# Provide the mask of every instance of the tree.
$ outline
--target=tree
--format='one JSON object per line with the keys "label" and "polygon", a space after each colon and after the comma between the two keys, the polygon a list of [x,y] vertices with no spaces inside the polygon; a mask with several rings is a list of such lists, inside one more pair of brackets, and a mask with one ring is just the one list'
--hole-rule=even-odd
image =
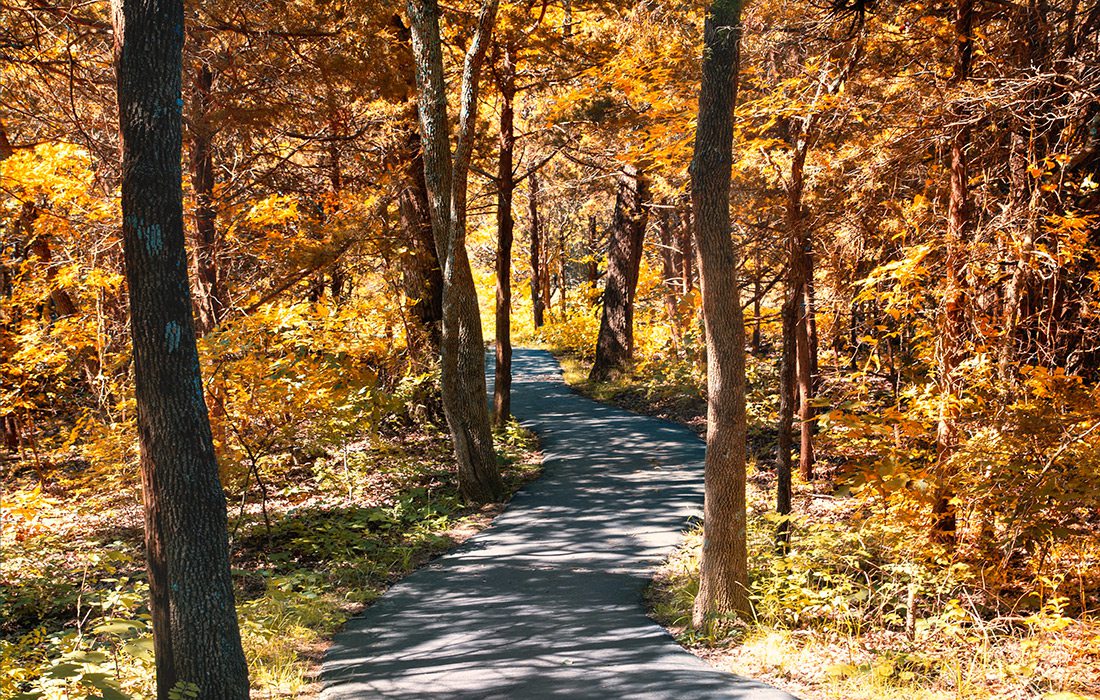
{"label": "tree", "polygon": [[495,339],[494,409],[493,418],[497,427],[504,427],[510,417],[512,347],[511,342],[511,265],[514,225],[512,208],[515,183],[514,160],[515,137],[514,128],[514,102],[516,95],[516,48],[513,42],[504,42],[497,70],[497,85],[501,98],[499,126],[499,152],[497,180],[497,227]]}
{"label": "tree", "polygon": [[544,292],[543,258],[545,254],[542,249],[543,237],[538,206],[539,192],[539,180],[536,173],[532,173],[529,183],[530,269],[530,290],[533,313],[533,324],[536,329],[543,326],[546,308]]}
{"label": "tree", "polygon": [[603,307],[594,363],[589,376],[590,381],[609,381],[627,369],[632,360],[634,347],[633,331],[634,304],[645,231],[648,220],[649,182],[644,173],[632,166],[625,166],[619,176],[608,254],[608,263],[603,300]]}
{"label": "tree", "polygon": [[730,235],[729,216],[734,114],[738,83],[741,1],[717,0],[711,4],[705,21],[702,77],[694,153],[690,170],[707,352],[707,389],[708,399],[705,471],[704,539],[700,568],[700,582],[693,613],[693,624],[700,628],[715,616],[749,613],[746,526],[746,423],[744,326],[737,281],[738,254]]}
{"label": "tree", "polygon": [[478,104],[478,83],[497,8],[496,0],[486,0],[479,11],[475,33],[466,54],[460,91],[461,101],[455,148],[451,151],[446,87],[444,77],[438,3],[434,0],[410,0],[406,6],[411,22],[413,50],[417,70],[418,108],[430,215],[436,247],[444,271],[441,361],[443,404],[458,460],[460,488],[466,498],[475,502],[499,501],[504,491],[493,445],[487,403],[481,323],[475,286],[466,248],[467,185]]}
{"label": "tree", "polygon": [[181,94],[184,12],[181,0],[118,1],[114,8],[117,78],[122,159],[122,201],[125,268],[129,291],[145,517],[145,535],[159,698],[165,700],[178,684],[194,684],[203,698],[248,698],[248,670],[241,646],[228,559],[226,504],[218,473],[196,346],[184,242],[181,173]]}
{"label": "tree", "polygon": [[[956,526],[956,512],[948,484],[949,461],[958,444],[957,418],[960,389],[957,373],[962,353],[962,335],[965,323],[964,296],[960,276],[961,251],[970,229],[967,148],[969,144],[969,128],[964,125],[957,128],[951,140],[948,212],[945,261],[947,287],[939,321],[940,331],[937,351],[940,403],[937,430],[937,491],[933,511],[933,538],[946,544],[954,545]],[[956,7],[955,29],[957,33],[955,45],[955,61],[951,80],[956,86],[969,78],[973,55],[972,35],[973,29],[973,0],[958,0]]]}

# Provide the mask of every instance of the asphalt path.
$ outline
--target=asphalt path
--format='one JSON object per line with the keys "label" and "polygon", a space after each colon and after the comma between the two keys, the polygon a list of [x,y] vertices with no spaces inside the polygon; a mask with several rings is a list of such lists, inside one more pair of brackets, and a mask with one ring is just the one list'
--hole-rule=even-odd
{"label": "asphalt path", "polygon": [[322,665],[323,700],[362,698],[639,698],[793,700],[793,696],[711,667],[682,648],[644,613],[643,593],[657,565],[674,549],[690,519],[701,514],[703,442],[686,428],[662,420],[640,416],[581,397],[566,388],[557,361],[545,351],[518,350],[514,354],[512,412],[521,423],[538,434],[545,460],[543,476],[516,494],[505,512],[486,530],[402,580],[338,634]]}

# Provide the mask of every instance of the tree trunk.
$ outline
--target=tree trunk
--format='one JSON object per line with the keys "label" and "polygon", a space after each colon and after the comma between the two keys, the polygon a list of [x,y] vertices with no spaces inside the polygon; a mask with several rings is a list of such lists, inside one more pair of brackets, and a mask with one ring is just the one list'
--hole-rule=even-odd
{"label": "tree trunk", "polygon": [[529,177],[530,258],[530,286],[533,315],[533,322],[536,329],[542,327],[544,323],[544,303],[542,289],[542,236],[538,208],[538,197],[539,189],[537,173],[532,172]]}
{"label": "tree trunk", "polygon": [[130,303],[138,429],[145,510],[146,545],[159,699],[166,700],[176,684],[195,684],[201,698],[248,698],[249,691],[247,668],[239,636],[228,557],[226,502],[218,475],[195,340],[184,237],[181,178],[181,83],[184,10],[181,0],[115,0],[114,13],[122,162],[123,244]]}
{"label": "tree trunk", "polygon": [[226,305],[218,277],[218,242],[214,201],[214,186],[213,133],[209,115],[212,108],[211,97],[214,76],[210,66],[204,62],[199,67],[192,86],[190,129],[191,142],[190,155],[191,182],[195,197],[195,235],[194,246],[196,307],[197,311],[196,329],[200,337],[217,327],[224,315]]}
{"label": "tree trunk", "polygon": [[[956,537],[956,511],[952,502],[953,494],[949,462],[958,444],[958,404],[961,387],[956,375],[962,354],[962,333],[965,322],[960,274],[962,251],[970,226],[968,184],[968,166],[965,152],[969,142],[968,128],[962,127],[955,133],[951,146],[950,182],[945,263],[946,273],[946,288],[940,318],[940,330],[937,356],[940,397],[939,418],[937,428],[937,483],[933,511],[932,538],[953,547]],[[956,31],[958,38],[952,83],[959,84],[968,78],[972,59],[972,34],[973,11],[972,0],[959,0],[956,9]]]}
{"label": "tree trunk", "polygon": [[[777,460],[776,464],[777,480],[777,511],[782,517],[791,514],[792,488],[792,463],[793,421],[796,390],[796,329],[798,318],[798,298],[797,287],[789,284],[782,310],[782,334],[779,379],[779,398],[777,434]],[[778,550],[782,553],[788,552],[790,539],[790,520],[782,520],[777,527],[776,542]]]}
{"label": "tree trunk", "polygon": [[728,614],[749,614],[745,487],[746,483],[746,431],[744,328],[737,281],[738,255],[731,238],[729,217],[734,108],[736,103],[741,0],[717,0],[712,3],[705,22],[702,79],[695,146],[690,170],[692,201],[696,219],[695,238],[698,249],[707,356],[708,404],[705,474],[704,541],[701,559],[699,591],[694,604],[693,625],[697,628]]}
{"label": "tree trunk", "polygon": [[642,172],[627,165],[620,177],[608,255],[608,266],[603,297],[603,308],[594,364],[589,376],[590,381],[609,381],[628,369],[633,357],[633,322],[634,300],[648,215],[649,188],[647,179]]}
{"label": "tree trunk", "polygon": [[674,224],[671,212],[667,209],[663,209],[658,219],[658,228],[663,278],[663,299],[671,333],[673,348],[679,350],[681,338],[678,308],[677,287],[680,287],[676,263],[672,229]]}
{"label": "tree trunk", "polygon": [[460,491],[471,502],[490,502],[502,499],[504,490],[493,446],[485,380],[483,339],[476,291],[465,244],[466,228],[467,182],[478,103],[477,96],[480,71],[497,9],[497,0],[485,0],[479,12],[476,32],[467,51],[462,78],[458,131],[453,156],[451,150],[437,0],[409,0],[407,7],[412,26],[413,51],[417,68],[418,102],[426,182],[434,238],[443,269],[443,310],[441,360],[442,398],[458,461]]}
{"label": "tree trunk", "polygon": [[590,216],[588,222],[588,251],[587,266],[586,270],[588,283],[591,289],[594,291],[598,283],[598,256],[599,238],[597,230],[596,216]]}
{"label": "tree trunk", "polygon": [[559,233],[558,287],[559,293],[559,302],[563,321],[567,317],[568,310],[567,303],[567,268],[568,264],[567,247],[567,242],[564,228]]}
{"label": "tree trunk", "polygon": [[494,405],[493,421],[498,428],[503,428],[511,416],[510,403],[512,352],[510,328],[511,284],[511,264],[514,223],[512,211],[514,184],[513,162],[515,138],[514,134],[515,60],[515,48],[509,44],[504,46],[497,86],[501,95],[501,104],[497,185],[497,220],[498,240],[496,261],[495,356]]}
{"label": "tree trunk", "polygon": [[759,355],[761,348],[761,309],[763,292],[761,286],[761,274],[762,276],[759,242],[754,247],[753,256],[754,254],[753,303],[753,329],[751,342],[753,355]]}
{"label": "tree trunk", "polygon": [[695,283],[694,265],[695,257],[692,237],[693,233],[692,212],[690,206],[683,209],[680,219],[680,238],[683,291],[686,296],[694,289]]}
{"label": "tree trunk", "polygon": [[408,155],[404,187],[399,196],[399,207],[402,226],[409,250],[403,274],[403,283],[409,314],[414,322],[408,342],[411,353],[426,365],[426,358],[438,355],[441,344],[443,277],[438,255],[434,241],[426,187],[420,136],[417,128],[413,126],[408,135],[406,151]]}
{"label": "tree trunk", "polygon": [[788,186],[785,216],[789,239],[788,251],[790,274],[788,293],[794,295],[796,306],[795,324],[797,379],[799,399],[800,436],[799,469],[803,481],[812,481],[814,474],[813,420],[814,414],[811,402],[814,394],[813,382],[816,350],[811,339],[811,328],[816,329],[810,289],[812,270],[812,253],[806,213],[803,203],[805,160],[809,152],[813,114],[804,118],[795,141]]}

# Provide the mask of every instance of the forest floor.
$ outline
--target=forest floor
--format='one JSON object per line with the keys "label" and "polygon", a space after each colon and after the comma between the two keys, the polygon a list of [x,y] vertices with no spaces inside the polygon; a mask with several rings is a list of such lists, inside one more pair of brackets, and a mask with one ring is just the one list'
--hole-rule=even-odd
{"label": "forest floor", "polygon": [[[394,582],[485,527],[505,506],[463,507],[456,489],[450,441],[440,426],[424,423],[383,434],[363,436],[326,455],[272,455],[257,472],[264,477],[265,501],[256,485],[230,480],[230,544],[240,623],[255,698],[313,698],[320,689],[315,679],[328,638],[348,619],[380,596]],[[90,474],[75,466],[53,469],[45,487],[30,470],[4,475],[0,512],[0,698],[31,690],[43,698],[78,697],[118,689],[127,697],[150,697],[152,673],[143,554],[140,487],[135,474]],[[497,446],[510,493],[539,474],[540,460],[534,435],[514,426],[498,436]]]}
{"label": "forest floor", "polygon": [[[733,621],[702,632],[689,628],[702,541],[698,527],[660,568],[647,594],[651,615],[692,652],[717,667],[770,684],[807,700],[949,700],[991,698],[1002,700],[1075,700],[1100,698],[1100,624],[1087,615],[1070,617],[1053,607],[990,616],[977,611],[981,591],[963,562],[926,558],[927,547],[914,549],[910,536],[867,519],[864,503],[838,487],[830,470],[812,484],[794,480],[794,548],[785,558],[777,554],[772,540],[777,520],[774,510],[773,432],[750,424],[748,488],[750,559],[756,620],[746,623]],[[567,383],[580,394],[630,410],[679,422],[702,436],[706,426],[706,402],[695,387],[628,375],[608,384],[588,382],[589,361],[558,351]],[[761,407],[749,405],[750,415],[761,414]],[[829,470],[827,454],[821,466]]]}
{"label": "forest floor", "polygon": [[401,581],[337,636],[322,673],[325,700],[372,697],[523,698],[732,698],[740,700],[793,700],[790,695],[712,668],[686,652],[646,615],[643,594],[657,565],[674,550],[691,518],[701,511],[703,443],[689,431],[671,423],[630,413],[580,397],[563,384],[557,362],[544,351],[518,350],[514,353],[512,413],[538,435],[544,456],[542,477],[520,491],[490,528]]}

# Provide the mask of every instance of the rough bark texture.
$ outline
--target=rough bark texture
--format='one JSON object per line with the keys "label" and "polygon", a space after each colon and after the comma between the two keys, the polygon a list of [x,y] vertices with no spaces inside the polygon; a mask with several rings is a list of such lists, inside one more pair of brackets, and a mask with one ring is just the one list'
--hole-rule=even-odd
{"label": "rough bark texture", "polygon": [[464,497],[473,502],[492,502],[503,497],[503,486],[493,446],[484,370],[484,349],[477,295],[465,245],[466,225],[467,182],[477,108],[478,80],[497,8],[496,0],[486,0],[479,13],[476,31],[466,55],[462,80],[458,130],[453,156],[451,150],[443,66],[438,3],[434,0],[410,0],[406,6],[411,21],[413,50],[417,71],[418,101],[426,186],[435,244],[443,267],[443,309],[441,359],[441,375],[444,409],[454,444],[459,471],[459,484]]}
{"label": "rough bark texture", "polygon": [[538,208],[538,198],[539,190],[537,173],[531,173],[529,180],[530,258],[530,286],[533,314],[534,328],[540,328],[544,323],[545,306],[542,290],[542,260],[543,254],[541,225]]}
{"label": "rough bark texture", "polygon": [[163,700],[177,683],[194,683],[201,698],[247,698],[249,690],[246,663],[241,647],[229,568],[225,498],[218,476],[196,347],[184,238],[181,179],[181,80],[184,13],[181,0],[114,0],[114,11],[122,160],[122,200],[125,265],[130,301],[138,427],[145,508],[146,544],[159,698]]}
{"label": "rough bark texture", "polygon": [[731,238],[729,216],[734,107],[736,103],[741,0],[718,0],[711,5],[705,24],[702,80],[694,154],[690,170],[707,351],[708,400],[705,475],[704,537],[700,568],[700,582],[693,613],[693,623],[698,629],[720,615],[749,614],[745,487],[746,433],[744,328],[737,281],[737,252]]}
{"label": "rough bark texture", "polygon": [[410,349],[423,365],[429,364],[429,358],[438,356],[441,345],[443,279],[441,267],[434,240],[426,186],[420,136],[415,126],[408,134],[405,185],[399,196],[401,224],[410,250],[403,270],[403,282],[409,315],[415,324],[410,329],[409,337]]}
{"label": "rough bark texture", "polygon": [[628,165],[620,176],[608,254],[608,265],[603,296],[603,307],[594,364],[589,376],[590,381],[609,381],[630,367],[633,356],[633,321],[634,299],[637,284],[645,231],[648,219],[649,185],[645,174]]}
{"label": "rough bark texture", "polygon": [[501,428],[505,426],[511,415],[511,378],[512,350],[510,328],[511,296],[511,264],[514,228],[514,220],[512,211],[514,187],[514,144],[515,53],[514,49],[510,44],[503,47],[498,77],[498,88],[501,95],[501,110],[499,128],[499,149],[497,183],[497,226],[498,236],[496,256],[495,359],[493,424]]}
{"label": "rough bark texture", "polygon": [[190,131],[190,171],[195,200],[194,220],[195,226],[194,252],[195,268],[195,304],[197,312],[196,324],[198,333],[202,335],[217,327],[224,315],[226,304],[218,277],[216,211],[214,204],[214,184],[213,131],[209,116],[214,75],[209,65],[203,62],[198,68],[192,84]]}
{"label": "rough bark texture", "polygon": [[[964,297],[960,275],[962,251],[970,226],[966,149],[969,142],[969,131],[964,126],[955,133],[951,146],[950,179],[945,263],[946,273],[946,289],[940,319],[940,331],[937,350],[940,405],[937,433],[937,489],[933,512],[932,536],[934,540],[953,546],[956,536],[956,514],[950,486],[949,461],[958,444],[958,399],[961,388],[956,374],[962,355],[962,333],[965,322]],[[972,0],[959,0],[956,9],[956,32],[958,37],[952,82],[958,84],[968,78],[972,59],[972,40],[973,9]]]}

